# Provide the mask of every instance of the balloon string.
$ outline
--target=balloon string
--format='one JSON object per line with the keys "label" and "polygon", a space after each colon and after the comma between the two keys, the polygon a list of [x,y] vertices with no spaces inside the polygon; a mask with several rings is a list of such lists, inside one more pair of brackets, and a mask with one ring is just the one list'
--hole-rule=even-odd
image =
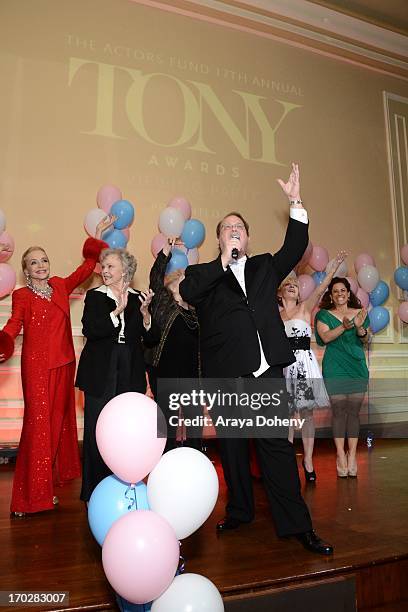
{"label": "balloon string", "polygon": [[[131,483],[128,487],[125,492],[125,498],[130,502],[128,506],[128,510],[132,510],[132,509],[134,505],[136,510],[137,508],[137,501],[135,485]],[[134,499],[133,500],[131,496],[131,495],[133,491],[133,495]]]}
{"label": "balloon string", "polygon": [[[179,559],[179,564],[177,570],[177,575],[184,573],[186,561],[184,557],[180,554]],[[179,543],[180,548],[181,550],[182,543],[180,540]]]}

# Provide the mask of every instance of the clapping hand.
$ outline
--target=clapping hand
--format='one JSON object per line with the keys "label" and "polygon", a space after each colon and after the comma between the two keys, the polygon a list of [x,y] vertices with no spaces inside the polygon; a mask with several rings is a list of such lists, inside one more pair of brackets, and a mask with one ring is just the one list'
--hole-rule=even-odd
{"label": "clapping hand", "polygon": [[148,308],[153,298],[154,294],[154,292],[150,289],[146,292],[140,292],[139,299],[141,303],[140,310],[144,318],[150,317],[150,312],[149,314]]}
{"label": "clapping hand", "polygon": [[117,216],[113,215],[108,215],[102,219],[98,224],[96,227],[95,238],[100,240],[104,231],[105,231],[114,224],[117,219]]}
{"label": "clapping hand", "polygon": [[[277,179],[277,181],[286,195],[287,195],[290,200],[300,200],[300,182],[299,165],[292,162],[292,170],[289,177],[288,181],[286,183],[281,179]],[[295,204],[294,207],[301,207],[301,204]]]}
{"label": "clapping hand", "polygon": [[115,315],[117,316],[122,313],[125,309],[127,305],[128,299],[128,292],[129,282],[124,282],[122,289],[119,294],[119,295],[117,299],[117,306],[114,312]]}
{"label": "clapping hand", "polygon": [[5,360],[4,354],[2,353],[0,353],[0,362],[4,362]]}
{"label": "clapping hand", "polygon": [[354,322],[347,317],[344,317],[343,320],[343,327],[347,330],[352,329],[354,326]]}
{"label": "clapping hand", "polygon": [[358,328],[362,327],[367,315],[367,310],[363,307],[357,314],[354,318],[354,324],[356,328]]}

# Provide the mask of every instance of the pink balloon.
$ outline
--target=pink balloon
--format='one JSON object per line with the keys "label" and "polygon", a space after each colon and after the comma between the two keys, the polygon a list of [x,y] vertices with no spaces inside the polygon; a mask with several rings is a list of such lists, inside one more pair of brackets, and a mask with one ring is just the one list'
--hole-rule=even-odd
{"label": "pink balloon", "polygon": [[404,244],[406,245],[402,246],[400,251],[402,260],[404,264],[408,265],[408,244]]}
{"label": "pink balloon", "polygon": [[179,563],[179,544],[174,531],[165,519],[154,512],[150,511],[139,510],[125,515],[115,521],[107,534],[102,547],[102,562],[107,579],[115,591],[131,603],[140,604],[148,602],[157,598],[166,590],[173,580]]}
{"label": "pink balloon", "polygon": [[16,273],[10,265],[6,263],[0,263],[0,298],[10,294],[13,290],[15,286],[16,282]]}
{"label": "pink balloon", "polygon": [[319,246],[313,246],[312,252],[308,261],[309,265],[316,271],[324,271],[329,261],[329,257],[327,249],[323,247]]}
{"label": "pink balloon", "polygon": [[364,265],[359,271],[357,277],[358,282],[362,289],[367,292],[370,292],[374,290],[380,280],[378,270],[374,266],[370,265]]}
{"label": "pink balloon", "polygon": [[355,270],[358,275],[359,270],[363,267],[367,265],[375,266],[375,264],[374,260],[372,256],[366,253],[362,253],[357,256],[354,263]]}
{"label": "pink balloon", "polygon": [[401,320],[406,323],[408,323],[408,301],[406,301],[401,303],[398,309],[398,315]]}
{"label": "pink balloon", "polygon": [[13,254],[15,246],[14,240],[12,236],[6,231],[4,231],[4,232],[0,234],[0,243],[2,243],[8,246],[10,250],[8,251],[1,251],[0,254],[0,262],[5,262],[9,260]]}
{"label": "pink balloon", "polygon": [[349,282],[351,289],[351,290],[356,296],[358,289],[358,285],[357,281],[353,278],[348,276],[346,276],[346,278]]}
{"label": "pink balloon", "polygon": [[306,300],[311,294],[315,288],[316,285],[314,279],[310,275],[306,274],[302,274],[298,276],[299,289],[300,301]]}
{"label": "pink balloon", "polygon": [[357,298],[359,299],[361,303],[364,308],[368,308],[369,302],[369,297],[368,293],[361,288],[359,287],[356,293]]}
{"label": "pink balloon", "polygon": [[122,200],[122,192],[116,186],[112,185],[105,185],[100,188],[97,194],[96,198],[98,207],[105,211],[105,212],[109,214],[112,204],[117,201]]}
{"label": "pink balloon", "polygon": [[99,451],[104,461],[116,476],[125,482],[136,483],[143,479],[154,467],[158,462],[164,450],[166,438],[157,438],[157,431],[158,419],[162,417],[162,413],[153,400],[143,394],[134,392],[129,392],[118,395],[107,403],[103,409],[98,419],[96,429],[96,438]]}
{"label": "pink balloon", "polygon": [[192,210],[191,205],[188,200],[181,196],[177,196],[170,200],[167,206],[178,209],[184,216],[185,220],[189,220],[191,218]]}
{"label": "pink balloon", "polygon": [[168,240],[166,236],[165,236],[161,233],[160,233],[155,236],[154,237],[151,242],[151,249],[152,255],[156,258],[158,254],[164,247],[167,243]]}
{"label": "pink balloon", "polygon": [[199,253],[198,248],[193,248],[188,251],[187,256],[190,265],[192,265],[197,264],[199,261]]}

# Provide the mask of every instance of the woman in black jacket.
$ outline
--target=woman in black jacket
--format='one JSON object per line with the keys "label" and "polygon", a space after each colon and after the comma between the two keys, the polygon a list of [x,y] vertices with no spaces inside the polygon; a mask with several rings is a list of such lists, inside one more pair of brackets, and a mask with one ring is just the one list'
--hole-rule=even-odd
{"label": "woman in black jacket", "polygon": [[123,249],[105,249],[101,254],[100,260],[104,284],[87,292],[83,316],[83,333],[87,340],[80,358],[75,385],[85,392],[83,454],[83,474],[81,500],[88,501],[94,489],[100,481],[111,473],[101,458],[96,442],[95,433],[97,420],[105,404],[115,396],[129,391],[146,393],[146,379],[142,340],[152,344],[159,339],[159,332],[152,322],[149,310],[149,305],[154,294],[150,289],[146,294],[128,287],[136,270],[136,259]]}
{"label": "woman in black jacket", "polygon": [[[154,292],[154,297],[152,303],[152,316],[155,323],[160,328],[161,334],[160,342],[154,347],[150,361],[152,365],[149,369],[149,377],[151,389],[166,419],[167,427],[167,440],[165,452],[176,447],[177,426],[172,426],[168,419],[178,413],[170,411],[166,401],[160,401],[161,397],[165,398],[168,385],[163,386],[163,394],[160,393],[160,379],[196,379],[200,378],[199,325],[195,310],[188,305],[181,297],[179,293],[179,284],[184,278],[184,270],[176,270],[166,275],[167,265],[171,259],[170,243],[158,255],[150,273],[150,286]],[[201,450],[202,427],[186,427],[187,440],[183,444]],[[184,410],[184,417],[193,417],[197,415],[197,409],[190,410],[187,406]]]}

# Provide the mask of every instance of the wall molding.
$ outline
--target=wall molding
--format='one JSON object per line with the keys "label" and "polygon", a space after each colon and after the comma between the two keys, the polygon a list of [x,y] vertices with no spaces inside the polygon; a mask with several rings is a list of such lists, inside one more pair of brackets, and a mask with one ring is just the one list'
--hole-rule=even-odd
{"label": "wall molding", "polygon": [[233,0],[220,1],[216,0],[128,0],[132,2],[243,31],[266,37],[346,62],[364,66],[368,69],[391,75],[404,80],[408,80],[408,64],[407,37],[401,34],[328,8],[302,0],[253,0],[250,4]]}

